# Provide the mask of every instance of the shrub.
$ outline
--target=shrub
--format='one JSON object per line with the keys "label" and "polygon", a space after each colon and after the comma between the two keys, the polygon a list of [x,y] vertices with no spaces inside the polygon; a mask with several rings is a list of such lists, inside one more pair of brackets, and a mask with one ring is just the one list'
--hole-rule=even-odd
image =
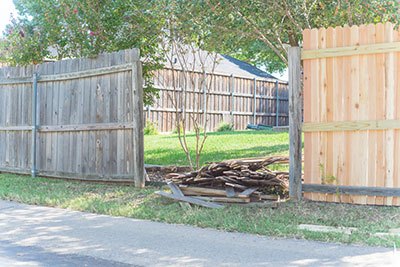
{"label": "shrub", "polygon": [[146,125],[144,129],[144,135],[156,135],[158,134],[157,125],[157,124],[152,122],[148,120],[146,121]]}
{"label": "shrub", "polygon": [[223,123],[220,123],[216,130],[218,132],[225,132],[234,131],[234,127],[233,123],[221,122]]}
{"label": "shrub", "polygon": [[[178,134],[178,127],[174,127],[173,132],[172,130],[172,134]],[[183,127],[182,126],[178,126],[180,127],[180,131],[182,134],[183,130]]]}

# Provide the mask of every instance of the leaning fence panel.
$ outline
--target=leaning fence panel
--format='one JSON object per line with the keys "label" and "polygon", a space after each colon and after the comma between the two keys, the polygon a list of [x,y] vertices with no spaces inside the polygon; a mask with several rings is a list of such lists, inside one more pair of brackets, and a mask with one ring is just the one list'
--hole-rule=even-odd
{"label": "leaning fence panel", "polygon": [[[81,179],[135,181],[138,186],[143,185],[143,133],[141,71],[138,50],[134,49],[107,54],[102,54],[93,59],[70,59],[33,66],[14,68],[1,68],[0,73],[0,162],[0,171],[28,173],[36,170],[39,175],[66,178]],[[31,116],[36,106],[37,116]],[[35,101],[35,83],[37,92]]]}

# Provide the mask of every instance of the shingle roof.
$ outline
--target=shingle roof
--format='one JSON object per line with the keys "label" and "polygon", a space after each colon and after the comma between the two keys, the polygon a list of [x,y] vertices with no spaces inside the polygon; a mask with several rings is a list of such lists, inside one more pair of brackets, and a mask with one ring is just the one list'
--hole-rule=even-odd
{"label": "shingle roof", "polygon": [[[269,79],[278,80],[277,78],[266,72],[250,64],[227,55],[217,54],[216,53],[217,63],[213,71],[212,67],[214,63],[214,56],[210,53],[203,50],[197,50],[195,53],[189,52],[191,50],[187,48],[187,52],[184,56],[180,55],[179,57],[181,61],[185,61],[185,66],[190,70],[203,71],[203,66],[206,72],[213,72],[222,74],[238,76],[242,77],[264,79]],[[172,50],[170,56],[169,54],[169,59],[173,58],[174,64],[173,63],[174,68],[180,69],[181,67],[177,54],[172,54]],[[165,62],[165,67],[171,67],[171,63]],[[201,62],[206,62],[203,64],[199,63]]]}
{"label": "shingle roof", "polygon": [[277,78],[266,72],[248,63],[226,55],[220,55],[223,59],[220,63],[217,68],[219,71],[217,72],[227,72],[230,74],[238,75],[243,76],[247,76],[249,75],[253,77],[262,78],[273,79],[277,79]]}

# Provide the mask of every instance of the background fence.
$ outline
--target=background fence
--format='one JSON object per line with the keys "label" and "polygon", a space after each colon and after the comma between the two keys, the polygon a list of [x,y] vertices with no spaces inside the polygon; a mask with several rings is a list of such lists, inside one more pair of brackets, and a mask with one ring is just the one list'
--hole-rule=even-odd
{"label": "background fence", "polygon": [[352,203],[386,205],[400,205],[400,52],[400,33],[394,29],[392,23],[373,25],[306,30],[303,34],[304,42],[304,50],[302,54],[304,70],[304,180],[303,191],[307,192],[304,196],[310,199],[324,201],[338,201]]}
{"label": "background fence", "polygon": [[108,54],[103,54],[94,59],[76,59],[60,61],[33,66],[14,68],[6,67],[0,69],[0,171],[25,173],[36,172],[40,175],[67,178],[113,180],[134,180],[138,186],[143,186],[143,118],[141,66],[137,49]]}
{"label": "background fence", "polygon": [[[159,98],[155,99],[154,105],[145,107],[145,119],[157,123],[160,132],[172,132],[175,128],[175,114],[177,107],[179,112],[185,112],[188,118],[190,113],[201,112],[200,118],[206,114],[208,122],[208,131],[214,131],[221,122],[233,123],[236,130],[240,130],[245,129],[248,123],[257,124],[262,124],[272,126],[288,126],[288,86],[286,82],[271,81],[232,76],[223,74],[213,74],[198,72],[186,72],[189,82],[185,83],[185,73],[180,70],[166,68],[156,72],[154,79],[155,87],[159,89]],[[182,98],[182,94],[185,94],[187,103],[183,109],[180,103],[176,108],[176,102],[173,97],[174,91],[181,95],[176,98]],[[191,120],[187,119],[187,126],[188,130],[192,130]],[[174,86],[173,79],[175,79],[175,88]]]}

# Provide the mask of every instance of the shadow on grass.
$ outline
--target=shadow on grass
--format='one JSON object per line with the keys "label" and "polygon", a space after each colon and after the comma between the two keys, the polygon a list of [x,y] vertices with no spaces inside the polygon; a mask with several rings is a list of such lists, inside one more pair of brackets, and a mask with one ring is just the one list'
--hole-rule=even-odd
{"label": "shadow on grass", "polygon": [[[272,155],[281,154],[287,154],[289,148],[289,144],[279,144],[281,145],[262,146],[258,146],[250,147],[242,149],[238,149],[215,151],[204,151],[203,156],[202,154],[201,164],[212,161],[219,161],[229,159],[240,158],[255,157]],[[186,162],[185,156],[181,148],[177,147],[176,149],[165,149],[161,148],[155,149],[145,150],[145,158],[147,158],[146,163],[149,164],[157,164],[180,165],[184,162]]]}
{"label": "shadow on grass", "polygon": [[[209,136],[235,136],[254,135],[281,135],[286,133],[279,132],[275,132],[271,130],[260,130],[256,131],[252,130],[241,130],[243,131],[239,131],[219,132],[207,132],[208,137]],[[176,134],[167,134],[165,135],[158,135],[160,136],[164,139],[176,139],[178,135]],[[191,132],[188,132],[190,133],[186,133],[187,137],[195,137],[195,134]]]}

